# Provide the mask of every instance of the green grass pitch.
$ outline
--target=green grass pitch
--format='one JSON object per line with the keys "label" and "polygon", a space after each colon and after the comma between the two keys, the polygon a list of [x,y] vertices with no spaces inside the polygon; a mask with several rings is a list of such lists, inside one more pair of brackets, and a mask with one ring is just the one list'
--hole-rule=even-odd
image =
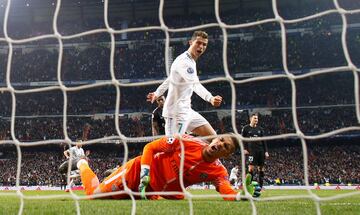
{"label": "green grass pitch", "polygon": [[[68,197],[47,199],[25,199],[23,214],[37,214],[76,214],[76,210],[75,201],[70,198],[70,194],[60,191],[23,191],[24,196],[37,196],[41,197],[55,195],[68,195]],[[345,194],[351,192],[357,194],[350,197],[329,201],[322,202],[320,206],[322,214],[335,215],[360,214],[360,191],[350,190],[317,190],[313,193],[321,197],[328,197]],[[245,201],[235,202],[225,201],[220,198],[197,198],[193,199],[193,214],[219,214],[223,215],[228,214],[252,214],[251,205],[249,201]],[[255,202],[258,214],[277,214],[275,215],[284,214],[297,214],[301,215],[316,214],[316,207],[313,200],[307,199],[287,199],[289,200],[265,201]],[[109,214],[131,214],[132,200],[79,200],[81,214],[89,215],[94,214],[106,215]],[[189,200],[184,200],[177,201],[173,200],[162,200],[152,201],[140,200],[136,202],[137,214],[151,215],[152,214],[189,214]],[[20,200],[13,191],[4,191],[0,193],[0,215],[18,214],[19,210]],[[262,198],[289,195],[308,195],[307,191],[303,190],[267,190],[262,193]],[[212,194],[216,194],[215,190],[194,190],[190,192],[195,195]],[[82,191],[78,191],[76,195],[84,195]]]}

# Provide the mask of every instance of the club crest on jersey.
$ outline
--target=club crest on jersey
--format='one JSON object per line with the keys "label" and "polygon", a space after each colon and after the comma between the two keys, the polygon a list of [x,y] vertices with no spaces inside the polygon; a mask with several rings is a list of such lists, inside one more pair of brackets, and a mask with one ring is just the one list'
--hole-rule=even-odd
{"label": "club crest on jersey", "polygon": [[193,74],[194,73],[194,69],[190,67],[187,69],[187,71],[189,74]]}

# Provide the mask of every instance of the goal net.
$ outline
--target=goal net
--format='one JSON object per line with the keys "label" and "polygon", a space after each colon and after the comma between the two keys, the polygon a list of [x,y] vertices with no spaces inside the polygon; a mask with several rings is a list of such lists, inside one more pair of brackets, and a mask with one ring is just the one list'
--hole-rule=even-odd
{"label": "goal net", "polygon": [[[74,146],[77,138],[85,139],[84,146],[94,146],[94,169],[111,168],[125,163],[140,151],[145,143],[155,139],[150,132],[150,111],[145,100],[146,92],[152,92],[169,74],[171,64],[175,57],[187,48],[187,40],[194,30],[206,30],[209,34],[209,51],[198,61],[198,71],[202,84],[211,91],[222,95],[224,99],[223,109],[215,110],[194,98],[194,109],[200,110],[219,133],[233,132],[240,141],[241,151],[230,160],[222,162],[229,166],[241,163],[241,175],[245,176],[246,166],[243,141],[252,141],[241,136],[241,128],[246,124],[250,113],[259,111],[261,124],[265,127],[266,135],[261,140],[277,143],[288,142],[290,146],[273,153],[273,160],[267,161],[268,171],[279,172],[287,182],[296,178],[294,182],[305,186],[306,194],[253,198],[249,195],[243,196],[250,202],[252,214],[257,214],[257,202],[294,199],[309,199],[314,202],[317,214],[322,214],[321,203],[328,201],[359,195],[358,191],[326,197],[321,197],[312,191],[313,183],[319,183],[324,177],[312,171],[322,162],[316,154],[323,152],[325,148],[311,145],[333,137],[357,137],[360,119],[359,94],[359,60],[360,40],[358,35],[360,7],[358,3],[347,1],[332,1],[287,3],[279,0],[249,2],[226,0],[222,1],[216,0],[210,5],[201,0],[196,3],[161,0],[157,3],[131,1],[118,4],[107,0],[87,3],[60,1],[49,2],[51,22],[35,15],[39,10],[34,9],[31,2],[9,1],[1,1],[3,20],[3,30],[0,40],[0,109],[0,146],[6,147],[0,153],[1,162],[6,165],[3,181],[16,187],[16,193],[0,193],[0,197],[7,196],[16,196],[20,199],[19,214],[26,213],[24,200],[70,198],[74,200],[77,214],[81,214],[80,201],[88,198],[70,190],[70,195],[24,195],[22,189],[24,171],[44,178],[41,184],[48,185],[61,160],[64,147]],[[28,23],[44,23],[33,28],[25,26],[20,30],[13,26],[16,21],[15,10],[21,8],[33,18]],[[182,193],[188,201],[190,215],[194,213],[193,199],[219,198],[219,194],[213,195],[194,194],[188,191],[181,176]],[[93,196],[94,198],[126,193],[131,198],[131,213],[135,215],[140,203],[134,197],[140,193],[130,190],[125,184],[125,190]],[[35,168],[33,158],[47,159],[49,164]],[[280,171],[278,162],[295,154],[294,161],[286,160]],[[40,181],[27,176],[27,185],[42,185],[31,181]],[[100,21],[84,13],[88,9],[96,17],[104,17]],[[121,17],[122,12],[126,16],[132,15],[135,21],[131,22]],[[156,10],[150,19],[137,18]],[[53,151],[58,146],[59,155],[49,155],[46,151]],[[79,7],[80,14],[71,14],[72,8]],[[178,193],[153,192],[160,195],[173,195]],[[68,14],[80,21],[65,20]],[[91,125],[90,136],[85,135],[88,124]],[[202,8],[207,11],[203,16],[196,12]],[[70,168],[65,181],[70,182]],[[350,156],[351,152],[343,151],[343,156]],[[342,155],[329,154],[333,159]],[[183,176],[183,162],[179,175]],[[118,157],[119,161],[114,163],[113,157]],[[349,173],[355,169],[342,169]],[[16,156],[16,162],[8,158]],[[64,11],[64,4],[70,12]]]}

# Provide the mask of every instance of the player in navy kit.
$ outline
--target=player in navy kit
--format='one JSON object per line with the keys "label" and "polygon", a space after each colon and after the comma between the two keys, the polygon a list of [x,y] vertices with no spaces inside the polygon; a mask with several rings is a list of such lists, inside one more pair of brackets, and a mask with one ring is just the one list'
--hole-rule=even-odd
{"label": "player in navy kit", "polygon": [[[253,179],[254,173],[254,168],[256,165],[259,176],[259,184],[262,188],[263,184],[264,174],[265,167],[264,169],[265,159],[266,158],[270,157],[269,156],[267,145],[264,141],[248,141],[250,142],[245,142],[244,146],[245,148],[245,154],[248,155],[248,159],[249,163],[248,169],[249,175],[250,173]],[[242,136],[249,138],[258,138],[264,136],[264,132],[262,128],[258,125],[258,114],[252,114],[250,117],[250,124],[247,125],[243,127],[242,132]]]}
{"label": "player in navy kit", "polygon": [[156,99],[156,101],[158,106],[156,107],[152,113],[152,135],[155,136],[160,135],[164,135],[165,133],[165,121],[163,116],[162,115],[163,108],[165,100],[165,96],[161,96]]}

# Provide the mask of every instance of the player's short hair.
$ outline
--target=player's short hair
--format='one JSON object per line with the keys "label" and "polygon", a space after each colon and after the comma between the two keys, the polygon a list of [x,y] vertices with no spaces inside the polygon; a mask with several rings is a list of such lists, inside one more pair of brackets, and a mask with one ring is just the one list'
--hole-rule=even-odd
{"label": "player's short hair", "polygon": [[257,113],[252,113],[250,116],[251,119],[253,116],[258,116],[260,115],[256,112]]}
{"label": "player's short hair", "polygon": [[203,39],[208,39],[208,34],[204,31],[198,30],[200,31],[195,31],[192,36],[191,39],[192,40],[194,40],[198,37],[205,38]]}

